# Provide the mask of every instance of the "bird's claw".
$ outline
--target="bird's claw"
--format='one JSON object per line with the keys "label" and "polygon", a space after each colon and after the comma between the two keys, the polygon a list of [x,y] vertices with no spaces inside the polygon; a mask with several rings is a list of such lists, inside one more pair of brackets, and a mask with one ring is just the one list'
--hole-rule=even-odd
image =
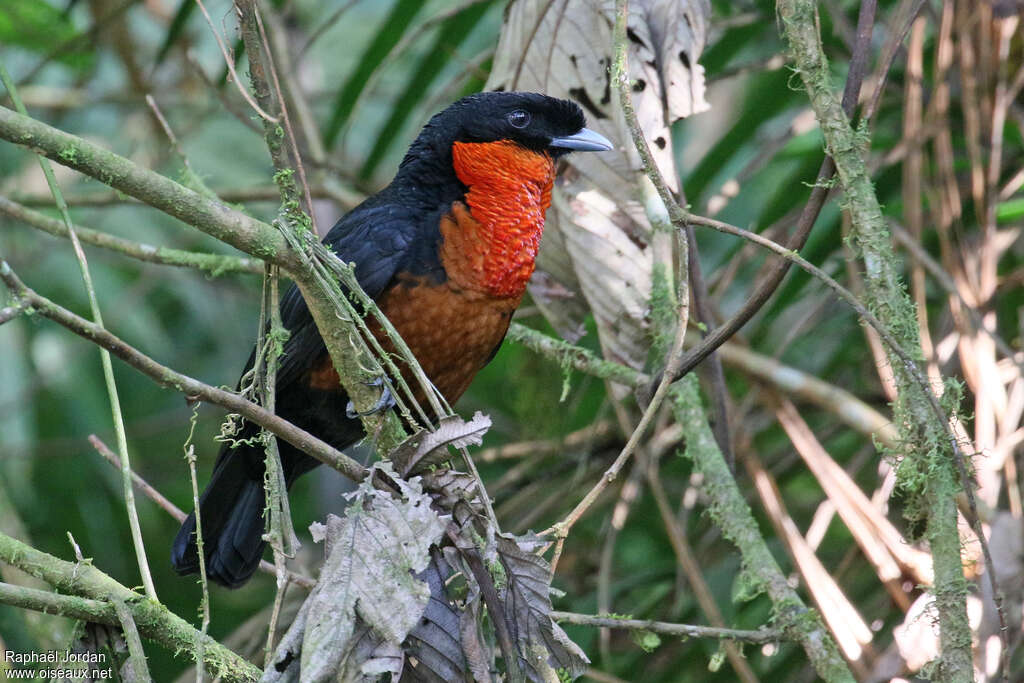
{"label": "bird's claw", "polygon": [[397,404],[389,388],[381,377],[377,377],[372,380],[363,382],[366,386],[377,387],[383,387],[381,395],[375,405],[366,411],[362,412],[356,410],[352,401],[349,401],[346,406],[346,416],[351,419],[368,416],[386,411]]}

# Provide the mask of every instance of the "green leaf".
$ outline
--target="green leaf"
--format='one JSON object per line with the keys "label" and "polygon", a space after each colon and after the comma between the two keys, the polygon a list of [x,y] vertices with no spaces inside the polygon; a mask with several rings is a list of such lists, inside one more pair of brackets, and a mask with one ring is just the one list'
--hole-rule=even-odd
{"label": "green leaf", "polygon": [[324,130],[324,142],[328,148],[333,147],[344,124],[351,113],[370,75],[377,69],[400,39],[423,5],[419,0],[398,0],[369,47],[363,55],[355,70],[335,98],[330,119]]}
{"label": "green leaf", "polygon": [[20,47],[34,52],[50,55],[57,62],[84,71],[91,67],[93,60],[91,45],[85,34],[77,31],[68,14],[41,0],[4,0],[0,5],[0,45]]}
{"label": "green leaf", "polygon": [[647,630],[632,631],[632,638],[635,644],[648,653],[652,652],[661,645],[661,640],[657,633]]}
{"label": "green leaf", "polygon": [[1010,200],[1001,203],[997,206],[996,213],[997,220],[1001,222],[1005,222],[1017,220],[1024,218],[1024,197]]}
{"label": "green leaf", "polygon": [[419,66],[410,74],[401,90],[402,96],[393,106],[391,115],[381,128],[374,145],[360,172],[362,178],[370,178],[388,150],[400,139],[392,133],[400,130],[413,112],[415,107],[452,60],[451,56],[470,34],[489,7],[488,2],[470,6],[444,22],[436,40]]}

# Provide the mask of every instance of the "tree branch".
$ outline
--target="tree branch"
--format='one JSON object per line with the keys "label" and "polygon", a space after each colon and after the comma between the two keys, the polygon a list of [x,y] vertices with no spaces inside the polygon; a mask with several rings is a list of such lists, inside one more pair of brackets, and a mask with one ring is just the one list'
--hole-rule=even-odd
{"label": "tree branch", "polygon": [[640,388],[650,381],[649,376],[623,365],[600,358],[591,350],[571,344],[515,322],[510,325],[507,335],[509,340],[555,360],[564,368],[571,367],[590,375],[632,388]]}
{"label": "tree branch", "polygon": [[[895,404],[896,421],[903,435],[904,456],[909,462],[900,469],[907,487],[922,494],[928,515],[927,531],[934,559],[936,604],[939,612],[941,653],[939,664],[940,676],[949,681],[969,681],[973,679],[972,640],[966,607],[967,584],[963,574],[955,497],[958,479],[969,500],[975,529],[986,556],[986,571],[991,581],[1000,619],[1005,619],[984,535],[978,523],[970,477],[941,407],[936,413],[937,399],[926,381],[922,387],[918,371],[907,362],[907,353],[915,363],[922,358],[914,305],[903,286],[899,261],[893,250],[876,195],[862,157],[864,141],[858,139],[830,86],[830,75],[817,30],[815,3],[805,0],[780,0],[777,6],[782,29],[816,115],[844,191],[852,228],[853,244],[864,263],[867,305],[876,312],[881,323],[895,335],[895,343],[887,342],[887,349],[899,392]],[[1003,651],[1009,648],[1003,629]]]}
{"label": "tree branch", "polygon": [[[212,188],[214,193],[222,202],[234,203],[280,202],[280,189],[273,185],[264,186]],[[101,207],[125,204],[136,205],[136,200],[120,192],[109,190],[69,193],[65,195],[66,203],[72,207]],[[315,185],[310,188],[312,196],[318,199],[329,199],[346,208],[352,208],[366,197],[356,190],[344,186],[339,189]],[[37,194],[12,194],[13,200],[30,207],[52,205],[52,196]]]}
{"label": "tree branch", "polygon": [[163,386],[173,388],[192,398],[219,405],[270,431],[299,449],[338,470],[355,481],[360,481],[367,475],[364,467],[325,442],[236,394],[213,387],[161,365],[109,332],[63,308],[29,288],[20,280],[5,261],[0,260],[0,278],[16,297],[40,315],[56,322],[82,337],[99,345]]}
{"label": "tree branch", "polygon": [[[150,600],[122,585],[92,565],[84,562],[71,563],[38,550],[0,532],[0,561],[18,568],[73,596],[64,595],[0,583],[0,603],[118,626],[122,625],[110,600],[120,600],[127,606],[140,634],[174,652],[187,652],[193,655],[198,632],[192,626],[160,604]],[[204,639],[204,663],[211,672],[227,681],[257,681],[262,674],[258,669],[207,635]]]}
{"label": "tree branch", "polygon": [[207,198],[161,175],[143,168],[123,157],[87,141],[0,106],[0,138],[36,151],[63,165],[76,170],[158,209],[222,241],[256,257],[274,262],[293,274],[303,269],[301,259],[289,246],[278,230],[221,203]]}
{"label": "tree branch", "polygon": [[[100,352],[102,369],[112,415],[112,421],[118,448],[123,463],[122,474],[122,488],[131,537],[142,582],[148,597],[154,601],[158,600],[139,521],[129,474],[130,459],[123,415],[109,351],[101,347]],[[94,324],[100,329],[104,329],[102,314],[85,253],[78,238],[60,187],[49,160],[37,153],[37,159],[61,216],[80,269]],[[27,112],[19,96],[18,91],[4,65],[0,61],[0,78],[18,112],[27,116]],[[130,666],[138,678],[147,673],[140,669],[139,659],[135,658]],[[126,632],[131,630],[130,625],[124,626]]]}
{"label": "tree branch", "polygon": [[771,553],[743,496],[717,445],[700,401],[697,378],[691,373],[672,385],[672,407],[676,421],[682,427],[686,444],[685,453],[704,476],[704,488],[710,500],[709,512],[724,536],[740,550],[744,575],[754,588],[765,591],[771,600],[776,622],[785,634],[800,644],[820,677],[827,681],[850,681],[854,680],[835,644],[816,612],[807,608],[797,593],[789,584]]}
{"label": "tree branch", "polygon": [[[148,498],[166,512],[180,524],[186,519],[187,515],[158,491],[137,473],[133,470],[131,473],[133,484]],[[120,470],[121,464],[117,455],[100,439],[93,434],[88,437],[89,442],[99,454],[103,457],[116,469]],[[309,590],[314,587],[315,581],[309,577],[290,570],[288,570],[288,578],[289,582]],[[276,577],[276,570],[274,566],[265,560],[260,561],[259,570]]]}
{"label": "tree branch", "polygon": [[[300,289],[341,378],[342,384],[358,411],[364,413],[377,402],[379,391],[366,383],[372,376],[363,365],[373,358],[351,321],[340,315],[334,300],[321,292],[330,292],[337,302],[343,296],[336,282],[314,271],[312,263],[337,258],[330,250],[309,244],[311,234],[307,233],[304,240],[248,216],[219,202],[207,198],[163,176],[143,168],[124,158],[87,141],[0,106],[0,138],[33,149],[62,164],[79,171],[167,213],[204,232],[253,256],[277,264],[291,276]],[[361,417],[367,433],[377,437],[379,448],[388,450],[400,441],[400,422],[390,410],[386,415],[372,414]],[[317,450],[337,467],[340,462],[333,454],[341,454],[328,446]],[[312,448],[313,442],[303,439],[305,445]],[[315,258],[307,253],[310,248],[316,253]],[[351,472],[355,470],[349,465],[342,465]],[[306,449],[281,436],[301,449]]]}
{"label": "tree branch", "polygon": [[[700,403],[696,376],[688,375],[668,389],[676,421],[684,430],[687,454],[705,478],[705,488],[711,500],[710,509],[724,535],[739,549],[748,576],[769,594],[778,623],[800,643],[818,674],[827,681],[853,681],[852,675],[817,613],[807,608],[798,595],[788,584],[767,546],[708,425],[706,413]],[[672,222],[678,231],[684,231],[693,216],[681,209],[672,197],[648,148],[633,111],[626,59],[626,22],[628,15],[628,0],[616,0],[613,80],[619,92],[628,126],[648,177],[657,190]],[[676,367],[666,368],[662,376],[656,379],[657,393],[664,393],[678,366],[678,361]]]}
{"label": "tree branch", "polygon": [[[74,230],[82,242],[122,254],[141,261],[165,265],[196,268],[205,271],[214,276],[229,272],[263,273],[263,263],[255,259],[228,255],[204,253],[155,246],[126,239],[76,224]],[[58,237],[68,238],[70,233],[61,221],[17,203],[4,196],[0,196],[0,212],[33,227]]]}
{"label": "tree branch", "polygon": [[781,631],[774,629],[745,630],[663,622],[650,620],[643,620],[557,611],[552,611],[551,616],[555,621],[579,625],[628,630],[644,630],[665,635],[686,638],[693,637],[743,641],[754,644],[764,644],[785,640],[785,634]]}

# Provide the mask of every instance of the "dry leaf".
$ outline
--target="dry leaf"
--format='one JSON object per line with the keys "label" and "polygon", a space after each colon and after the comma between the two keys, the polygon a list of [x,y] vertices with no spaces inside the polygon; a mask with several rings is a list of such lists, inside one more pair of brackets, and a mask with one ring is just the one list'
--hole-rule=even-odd
{"label": "dry leaf", "polygon": [[[647,314],[654,263],[662,263],[671,271],[671,243],[654,237],[638,193],[642,171],[610,80],[614,2],[519,0],[510,3],[487,88],[538,91],[579,102],[587,114],[589,127],[606,136],[615,146],[614,152],[571,155],[562,174],[553,209],[549,211],[537,271],[530,285],[531,296],[558,332],[570,340],[578,332],[587,308],[593,311],[605,356],[639,369],[646,361],[649,346]],[[707,0],[633,0],[628,21],[630,78],[634,85],[633,98],[639,121],[662,173],[672,187],[677,186],[669,126],[674,120],[706,109],[702,69],[697,62],[706,36],[710,6]]]}
{"label": "dry leaf", "polygon": [[449,459],[448,446],[458,448],[482,444],[482,438],[492,424],[489,417],[478,411],[468,423],[456,414],[442,419],[435,431],[421,430],[404,440],[391,454],[391,459],[402,476],[420,473],[430,466]]}
{"label": "dry leaf", "polygon": [[559,680],[556,670],[563,670],[573,677],[582,675],[590,661],[583,652],[551,618],[550,582],[551,576],[550,566],[543,558],[530,552],[534,545],[534,539],[526,536],[520,544],[519,539],[506,534],[497,535],[498,557],[505,573],[505,584],[500,591],[510,632],[514,634],[523,666],[531,679],[537,681]]}
{"label": "dry leaf", "polygon": [[408,675],[414,680],[438,681],[442,683],[453,683],[466,680],[472,680],[464,653],[461,624],[464,612],[455,608],[448,596],[445,581],[452,571],[442,559],[436,559],[418,576],[430,586],[430,600],[417,626],[411,631],[407,640],[407,650],[412,659]]}
{"label": "dry leaf", "polygon": [[[440,541],[447,523],[431,507],[431,497],[423,491],[417,478],[406,482],[396,476],[390,462],[381,462],[372,466],[399,487],[398,497],[372,487],[372,473],[348,498],[352,501],[343,518],[329,518],[326,530],[321,526],[313,532],[324,539],[330,549],[319,580],[302,611],[303,619],[294,622],[275,655],[276,671],[294,670],[294,658],[299,657],[299,672],[289,674],[311,682],[334,680],[340,672],[344,681],[372,680],[374,675],[385,670],[400,675],[404,658],[400,646],[422,619],[431,599],[431,585],[416,577],[430,564],[429,548]],[[301,646],[296,645],[301,630]]]}

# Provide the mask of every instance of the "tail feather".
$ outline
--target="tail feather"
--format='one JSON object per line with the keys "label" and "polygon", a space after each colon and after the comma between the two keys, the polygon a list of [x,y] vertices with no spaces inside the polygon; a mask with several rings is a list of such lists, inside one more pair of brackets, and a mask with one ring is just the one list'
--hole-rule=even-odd
{"label": "tail feather", "polygon": [[[262,557],[267,543],[262,539],[265,528],[263,515],[265,501],[260,453],[247,453],[248,446],[222,451],[210,481],[200,499],[200,516],[202,521],[205,562],[208,579],[232,589],[245,583],[255,571]],[[182,525],[172,547],[171,559],[174,569],[180,574],[198,573],[199,567],[195,513],[191,513]],[[253,467],[254,461],[260,463],[260,467]]]}

